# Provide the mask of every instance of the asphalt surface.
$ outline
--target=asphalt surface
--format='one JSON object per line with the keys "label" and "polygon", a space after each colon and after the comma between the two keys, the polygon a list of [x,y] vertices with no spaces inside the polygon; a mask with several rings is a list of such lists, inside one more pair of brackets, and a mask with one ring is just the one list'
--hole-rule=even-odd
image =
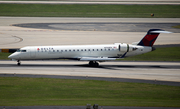
{"label": "asphalt surface", "polygon": [[[38,46],[45,45],[43,46],[54,45],[79,45],[104,44],[123,43],[127,43],[131,44],[132,42],[136,42],[140,41],[149,29],[156,28],[165,29],[163,30],[174,32],[170,34],[161,34],[156,41],[155,44],[156,45],[179,44],[180,40],[179,35],[180,34],[179,29],[172,28],[171,26],[180,24],[180,18],[76,18],[42,17],[0,17],[0,48],[20,48],[26,46],[34,46],[34,45]],[[157,22],[160,25],[156,25]],[[16,25],[18,26],[11,26]]]}
{"label": "asphalt surface", "polygon": [[58,30],[81,31],[104,31],[121,32],[146,32],[151,28],[160,28],[164,30],[169,31],[176,33],[180,33],[180,29],[172,28],[172,26],[175,26],[180,25],[180,23],[131,23],[113,22],[89,22],[91,23],[84,22],[81,22],[77,23],[31,23],[15,24],[11,25],[14,26],[26,28],[30,28],[45,29]]}
{"label": "asphalt surface", "polygon": [[179,86],[180,82],[180,73],[179,75],[180,70],[180,66],[179,62],[120,62],[116,61],[100,63],[100,67],[89,67],[88,62],[70,61],[23,61],[21,62],[21,66],[17,66],[16,63],[18,62],[10,61],[0,61],[0,72],[1,76],[14,76],[18,75],[20,76],[24,75],[28,77],[42,77],[60,78],[69,79],[84,79],[91,80],[89,79],[100,80],[114,81],[127,82],[148,83],[155,84],[170,85]]}

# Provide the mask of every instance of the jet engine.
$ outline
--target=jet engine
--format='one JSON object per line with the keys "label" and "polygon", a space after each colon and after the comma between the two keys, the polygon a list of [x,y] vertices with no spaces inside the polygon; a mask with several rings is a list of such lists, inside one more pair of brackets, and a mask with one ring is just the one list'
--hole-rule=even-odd
{"label": "jet engine", "polygon": [[134,51],[138,48],[134,47],[134,45],[126,44],[127,43],[122,43],[120,44],[119,45],[119,51],[126,52]]}

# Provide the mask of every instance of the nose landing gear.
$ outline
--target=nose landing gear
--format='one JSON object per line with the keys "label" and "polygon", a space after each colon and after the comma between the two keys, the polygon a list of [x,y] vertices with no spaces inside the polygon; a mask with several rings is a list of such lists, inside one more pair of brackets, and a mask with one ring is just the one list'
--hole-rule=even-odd
{"label": "nose landing gear", "polygon": [[99,63],[95,61],[90,61],[89,64],[90,66],[97,67],[99,66]]}
{"label": "nose landing gear", "polygon": [[21,64],[20,60],[16,61],[18,62],[17,65],[20,66]]}

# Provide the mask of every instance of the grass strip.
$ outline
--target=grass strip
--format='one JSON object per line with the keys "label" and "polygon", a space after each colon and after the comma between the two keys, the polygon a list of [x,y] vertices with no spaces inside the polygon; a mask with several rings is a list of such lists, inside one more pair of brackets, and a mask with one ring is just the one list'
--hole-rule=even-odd
{"label": "grass strip", "polygon": [[0,4],[0,16],[14,16],[33,17],[106,17],[121,18],[119,17],[128,18],[150,18],[152,13],[154,13],[154,18],[180,18],[180,12],[179,14],[180,6],[180,5],[88,5],[82,4],[84,5],[76,4],[67,5],[63,4],[37,4]]}
{"label": "grass strip", "polygon": [[[167,47],[165,48],[156,48],[156,50],[152,52],[146,53],[144,54],[131,57],[128,57],[123,59],[119,59],[120,61],[124,60],[122,61],[180,61],[180,47]],[[12,53],[0,53],[0,60],[10,60],[7,57]]]}
{"label": "grass strip", "polygon": [[7,57],[11,54],[13,53],[6,53],[0,52],[0,60],[11,60]]}
{"label": "grass strip", "polygon": [[156,50],[151,52],[140,55],[134,56],[132,57],[128,57],[122,60],[129,61],[180,61],[180,47],[167,47],[165,48],[156,48]]}
{"label": "grass strip", "polygon": [[171,27],[176,28],[180,29],[180,25],[175,25],[177,26],[173,26]]}
{"label": "grass strip", "polygon": [[82,106],[88,104],[98,104],[104,106],[139,106],[172,107],[179,107],[180,97],[180,87],[175,86],[157,85],[142,83],[133,83],[113,82],[93,80],[77,80],[63,79],[41,78],[31,78],[9,77],[0,77],[0,106],[35,106],[39,105],[43,106],[50,105],[57,105],[78,106]]}

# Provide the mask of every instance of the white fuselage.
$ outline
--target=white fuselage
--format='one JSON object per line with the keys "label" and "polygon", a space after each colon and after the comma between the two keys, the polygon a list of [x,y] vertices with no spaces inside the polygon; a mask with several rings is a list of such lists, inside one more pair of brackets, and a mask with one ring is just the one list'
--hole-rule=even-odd
{"label": "white fuselage", "polygon": [[103,61],[114,60],[117,58],[123,58],[125,57],[137,55],[145,53],[152,51],[152,47],[142,46],[133,45],[122,43],[114,43],[116,44],[98,45],[79,45],[61,46],[34,46],[24,47],[9,56],[9,58],[17,60],[38,60],[57,59],[72,59],[84,61]]}

